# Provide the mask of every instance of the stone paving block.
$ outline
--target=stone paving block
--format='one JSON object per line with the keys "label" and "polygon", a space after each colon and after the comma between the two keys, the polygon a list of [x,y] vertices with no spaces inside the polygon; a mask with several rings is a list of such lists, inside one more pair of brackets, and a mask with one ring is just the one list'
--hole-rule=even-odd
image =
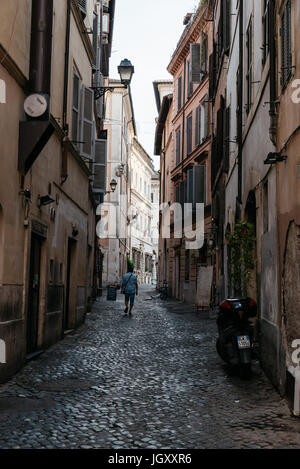
{"label": "stone paving block", "polygon": [[[260,368],[258,363],[254,363],[254,376],[250,382],[242,381],[228,371],[215,350],[216,329],[215,318],[196,315],[183,304],[163,302],[159,300],[143,302],[154,292],[141,287],[133,318],[124,318],[121,294],[113,305],[103,297],[97,300],[84,325],[74,334],[52,347],[35,361],[30,363],[11,380],[0,388],[0,448],[79,448],[152,449],[230,448],[300,448],[300,420],[292,417],[286,403],[276,392]],[[9,409],[3,410],[4,399],[20,399]],[[28,404],[20,409],[22,400]]]}

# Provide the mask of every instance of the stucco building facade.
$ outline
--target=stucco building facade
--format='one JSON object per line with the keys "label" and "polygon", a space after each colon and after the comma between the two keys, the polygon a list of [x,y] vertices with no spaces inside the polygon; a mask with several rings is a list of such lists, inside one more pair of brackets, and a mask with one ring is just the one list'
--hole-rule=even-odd
{"label": "stucco building facade", "polygon": [[[167,69],[173,77],[173,94],[163,97],[157,126],[155,150],[157,154],[161,153],[161,203],[165,204],[165,208],[161,207],[159,259],[159,276],[160,284],[167,279],[169,286],[169,294],[180,300],[199,305],[199,289],[204,268],[210,269],[211,259],[208,243],[210,235],[211,217],[210,166],[211,142],[211,117],[209,97],[209,56],[211,52],[212,36],[212,24],[209,20],[211,13],[211,2],[200,3],[195,13],[187,15],[184,22],[186,26]],[[174,203],[179,204],[184,212],[184,205],[188,203],[193,207],[193,217],[192,228],[195,229],[195,212],[196,204],[204,204],[204,239],[200,249],[187,249],[187,240],[184,234],[180,237],[176,236],[174,228],[174,215],[172,207]],[[169,240],[163,235],[162,228],[163,210],[170,211],[171,229]],[[210,305],[210,293],[206,304]]]}
{"label": "stucco building facade", "polygon": [[[44,2],[26,0],[21,3],[14,0],[1,2],[0,15],[4,20],[0,32],[0,76],[6,86],[6,104],[0,104],[0,143],[1,163],[0,186],[0,337],[6,348],[6,363],[0,367],[0,381],[6,380],[30,357],[59,340],[65,333],[81,324],[90,305],[93,294],[95,235],[95,203],[90,182],[90,164],[94,157],[95,142],[99,129],[94,111],[93,72],[100,43],[100,18],[103,3],[90,0],[86,2],[51,0]],[[40,97],[37,103],[34,98],[23,106],[27,96],[37,93]],[[38,36],[44,47],[44,55],[37,46]],[[40,21],[45,25],[42,33],[37,29]],[[94,27],[94,38],[85,33]]]}

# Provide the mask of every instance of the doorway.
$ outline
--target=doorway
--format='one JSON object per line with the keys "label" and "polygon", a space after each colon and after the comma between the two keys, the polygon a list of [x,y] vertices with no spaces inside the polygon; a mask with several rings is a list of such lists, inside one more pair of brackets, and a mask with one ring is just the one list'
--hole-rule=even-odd
{"label": "doorway", "polygon": [[28,297],[27,320],[27,354],[29,354],[37,351],[38,347],[38,337],[39,315],[40,284],[41,258],[41,252],[42,240],[39,236],[32,234],[31,244],[30,259],[29,286]]}
{"label": "doorway", "polygon": [[66,273],[66,291],[65,304],[63,318],[63,333],[70,329],[70,320],[72,292],[72,279],[75,273],[74,270],[74,263],[76,243],[77,242],[70,238],[68,240],[67,254]]}

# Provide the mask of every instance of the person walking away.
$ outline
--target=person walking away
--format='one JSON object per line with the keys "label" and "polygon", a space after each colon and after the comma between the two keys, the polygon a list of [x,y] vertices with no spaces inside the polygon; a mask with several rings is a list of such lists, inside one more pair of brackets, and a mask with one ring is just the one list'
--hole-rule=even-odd
{"label": "person walking away", "polygon": [[138,295],[138,281],[137,276],[133,273],[134,269],[133,266],[129,265],[128,268],[128,273],[125,274],[122,281],[122,293],[125,293],[125,315],[127,315],[129,302],[130,300],[130,304],[129,315],[132,315],[132,310],[134,305],[135,299],[135,295]]}

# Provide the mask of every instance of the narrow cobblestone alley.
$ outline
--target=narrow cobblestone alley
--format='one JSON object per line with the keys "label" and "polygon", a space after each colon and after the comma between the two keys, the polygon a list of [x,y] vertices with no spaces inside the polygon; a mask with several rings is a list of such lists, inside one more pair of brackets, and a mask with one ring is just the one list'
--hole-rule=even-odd
{"label": "narrow cobblestone alley", "polygon": [[153,448],[157,449],[242,448],[300,448],[300,421],[292,417],[287,406],[270,384],[256,363],[253,378],[250,382],[229,375],[215,351],[215,319],[202,318],[185,305],[149,298],[156,292],[143,287],[140,291],[133,317],[125,317],[123,313],[123,296],[119,294],[117,302],[107,302],[105,296],[97,301],[84,326],[47,351],[36,360],[31,362],[8,383],[0,387],[0,421],[1,425],[0,448],[75,448],[128,449]]}

